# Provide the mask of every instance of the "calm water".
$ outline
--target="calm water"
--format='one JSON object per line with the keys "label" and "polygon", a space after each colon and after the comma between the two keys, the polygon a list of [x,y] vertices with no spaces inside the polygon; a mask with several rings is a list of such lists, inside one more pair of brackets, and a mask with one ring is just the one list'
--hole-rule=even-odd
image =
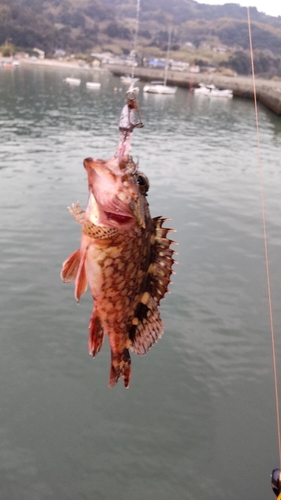
{"label": "calm water", "polygon": [[[121,87],[119,80],[107,74],[81,75],[82,81],[80,88],[66,88],[62,78],[70,75],[60,71],[18,68],[14,71],[0,70],[0,183],[1,223],[0,240],[1,300],[0,373],[0,497],[5,500],[76,500],[80,499],[149,500],[224,500],[273,499],[269,478],[271,470],[278,465],[278,455],[271,344],[269,325],[254,110],[251,102],[237,99],[231,101],[209,100],[180,89],[175,97],[144,95],[140,90],[139,101],[145,128],[134,133],[132,153],[150,179],[151,186],[149,199],[152,215],[171,217],[170,225],[177,229],[178,261],[171,291],[161,308],[166,327],[164,338],[144,357],[133,355],[131,387],[125,391],[122,381],[113,389],[108,388],[110,356],[107,341],[95,361],[87,354],[87,333],[92,301],[89,293],[76,306],[72,285],[63,285],[59,276],[62,261],[79,246],[80,229],[67,211],[67,206],[78,199],[84,207],[87,200],[87,180],[81,161],[88,156],[110,158],[118,142],[117,122],[124,100],[124,89],[114,93],[114,86]],[[280,166],[281,120],[261,106],[259,112],[274,321],[276,336],[277,364],[281,356],[281,232],[281,171]],[[93,79],[102,83],[100,91],[86,91],[85,82]]]}

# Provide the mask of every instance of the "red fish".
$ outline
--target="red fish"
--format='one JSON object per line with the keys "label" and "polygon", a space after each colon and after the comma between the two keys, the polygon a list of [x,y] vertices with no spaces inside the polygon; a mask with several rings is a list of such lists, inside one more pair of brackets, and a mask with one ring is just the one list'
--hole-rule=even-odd
{"label": "red fish", "polygon": [[117,154],[108,161],[88,158],[83,161],[88,174],[89,196],[87,209],[85,213],[77,202],[69,211],[82,226],[81,247],[64,262],[61,277],[64,282],[75,282],[75,297],[78,302],[89,286],[94,300],[94,307],[89,326],[89,352],[94,357],[102,348],[104,333],[108,334],[111,351],[111,364],[109,386],[113,387],[122,376],[125,387],[129,386],[131,371],[131,360],[129,351],[143,355],[162,336],[164,328],[159,311],[159,303],[168,289],[172,268],[174,251],[170,247],[174,242],[167,238],[167,233],[173,229],[163,228],[164,217],[151,218],[147,201],[147,195],[149,184],[147,177],[138,171],[138,167],[123,147],[122,155]]}

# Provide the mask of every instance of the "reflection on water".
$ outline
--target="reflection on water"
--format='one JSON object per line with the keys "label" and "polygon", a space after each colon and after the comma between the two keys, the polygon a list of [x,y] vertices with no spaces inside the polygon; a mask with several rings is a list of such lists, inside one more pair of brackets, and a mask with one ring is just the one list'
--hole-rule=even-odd
{"label": "reflection on water", "polygon": [[[19,68],[14,71],[0,71],[1,138],[0,159],[1,205],[1,336],[0,485],[1,497],[23,499],[76,498],[169,500],[173,498],[249,499],[263,500],[271,495],[269,480],[271,469],[278,466],[273,384],[254,110],[251,102],[240,100],[211,100],[180,89],[175,96],[143,95],[141,82],[139,101],[145,128],[134,132],[132,154],[150,179],[149,201],[152,214],[172,218],[171,226],[177,229],[178,261],[171,291],[161,308],[166,327],[164,338],[144,357],[133,356],[133,375],[130,389],[126,391],[120,383],[112,390],[107,388],[109,351],[107,343],[94,361],[87,355],[87,324],[92,305],[89,294],[76,306],[71,285],[63,286],[59,277],[62,260],[79,246],[80,229],[69,215],[66,207],[77,200],[85,207],[88,182],[81,162],[87,157],[110,158],[118,142],[117,124],[126,91],[113,92],[120,82],[106,73],[98,73],[95,79],[101,82],[101,90],[88,93],[85,84],[89,76],[81,72],[81,87],[72,88],[63,84],[64,71]],[[259,111],[272,292],[278,359],[280,355],[280,208],[280,119],[261,107]]]}

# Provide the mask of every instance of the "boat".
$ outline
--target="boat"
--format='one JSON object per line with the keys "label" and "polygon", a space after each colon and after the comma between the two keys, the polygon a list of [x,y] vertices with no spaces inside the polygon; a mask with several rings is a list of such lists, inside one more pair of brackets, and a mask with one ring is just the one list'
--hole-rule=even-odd
{"label": "boat", "polygon": [[199,83],[199,87],[193,89],[193,93],[197,95],[209,95],[210,89],[203,83]]}
{"label": "boat", "polygon": [[169,36],[168,43],[166,60],[164,72],[164,80],[162,81],[153,81],[149,84],[146,84],[143,89],[143,92],[149,93],[160,94],[173,95],[177,92],[177,87],[175,86],[168,86],[167,84],[168,68],[168,60],[170,48],[171,40],[171,30],[169,30]]}
{"label": "boat", "polygon": [[222,90],[217,88],[213,85],[209,85],[209,91],[210,89],[209,96],[212,97],[217,97],[228,98],[232,98],[233,96],[233,91],[229,89],[222,89]]}
{"label": "boat", "polygon": [[101,87],[101,83],[97,82],[86,82],[86,88],[89,89],[99,89]]}
{"label": "boat", "polygon": [[166,85],[165,80],[163,81],[153,81],[149,84],[147,84],[143,87],[143,91],[148,93],[161,94],[173,95],[177,92],[177,87],[173,86],[170,86]]}
{"label": "boat", "polygon": [[81,82],[81,80],[77,78],[69,77],[68,77],[64,79],[64,82],[68,84],[68,85],[79,86]]}
{"label": "boat", "polygon": [[131,85],[137,83],[135,82],[139,81],[139,78],[138,78],[131,76],[127,75],[125,76],[121,76],[120,78],[122,82],[122,83]]}
{"label": "boat", "polygon": [[217,88],[212,84],[206,85],[203,83],[199,83],[199,87],[193,90],[194,94],[199,95],[203,95],[211,97],[233,98],[233,91],[229,89],[222,89],[222,90]]}

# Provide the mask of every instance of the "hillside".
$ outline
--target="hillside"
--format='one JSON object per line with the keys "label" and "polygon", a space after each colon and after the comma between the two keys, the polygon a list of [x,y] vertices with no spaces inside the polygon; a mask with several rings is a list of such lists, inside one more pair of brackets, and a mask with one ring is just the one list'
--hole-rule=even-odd
{"label": "hillside", "polygon": [[[69,53],[90,53],[94,51],[111,50],[116,53],[127,54],[132,50],[136,19],[136,0],[0,0],[0,45],[11,43],[19,49],[30,50],[36,47],[44,50],[47,55],[52,55],[56,49],[62,49]],[[235,58],[239,60],[238,67],[242,67],[240,58],[248,57],[249,41],[247,19],[247,9],[234,3],[217,6],[200,4],[192,0],[141,0],[140,18],[137,51],[139,57],[148,56],[161,56],[166,51],[169,25],[173,28],[172,43],[173,57],[204,64],[229,65],[235,66]],[[272,72],[274,68],[277,74],[281,73],[281,17],[275,18],[261,13],[255,8],[251,8],[253,44],[263,73]],[[196,54],[190,47],[197,49]]]}

